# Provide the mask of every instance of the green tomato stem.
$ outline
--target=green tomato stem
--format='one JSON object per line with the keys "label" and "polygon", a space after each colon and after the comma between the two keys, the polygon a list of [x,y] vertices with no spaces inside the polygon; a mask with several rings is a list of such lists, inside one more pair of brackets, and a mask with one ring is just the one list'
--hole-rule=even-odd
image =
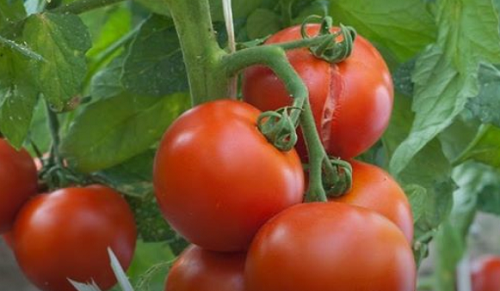
{"label": "green tomato stem", "polygon": [[200,104],[205,102],[228,97],[229,81],[221,67],[221,58],[228,53],[221,49],[217,42],[211,19],[208,0],[166,0],[169,9],[174,21],[180,41],[184,59],[188,74],[192,103],[194,105]]}
{"label": "green tomato stem", "polygon": [[308,96],[308,90],[303,81],[288,61],[285,51],[281,46],[275,45],[263,46],[245,49],[230,55],[223,57],[223,63],[228,77],[233,76],[243,69],[253,65],[259,64],[269,66],[280,79],[284,81],[286,87],[294,101],[293,107],[302,108],[302,110],[293,110],[291,116],[294,122],[299,121],[302,128],[307,146],[309,150],[310,162],[309,168],[310,172],[309,187],[307,197],[308,200],[327,201],[326,194],[322,184],[322,176],[323,164],[327,165],[330,163],[324,163],[327,158],[327,155],[318,135]]}
{"label": "green tomato stem", "polygon": [[59,166],[63,166],[62,158],[60,157],[59,148],[60,143],[59,128],[60,130],[59,121],[57,115],[50,107],[48,103],[46,105],[46,109],[48,124],[49,129],[52,141],[51,154],[49,160],[49,164],[55,164]]}
{"label": "green tomato stem", "polygon": [[79,14],[95,9],[107,6],[121,2],[125,0],[79,0],[74,2],[69,3],[50,10],[51,12],[60,13],[64,13]]}
{"label": "green tomato stem", "polygon": [[[258,64],[265,65],[272,69],[279,78],[284,81],[286,88],[294,100],[293,107],[302,108],[304,103],[308,100],[308,90],[303,81],[288,61],[284,49],[279,46],[271,45],[265,45],[246,49],[224,56],[222,60],[222,64],[225,69],[226,77],[231,77],[235,75],[245,68]],[[297,125],[301,114],[300,110],[293,110],[291,116],[293,123]]]}

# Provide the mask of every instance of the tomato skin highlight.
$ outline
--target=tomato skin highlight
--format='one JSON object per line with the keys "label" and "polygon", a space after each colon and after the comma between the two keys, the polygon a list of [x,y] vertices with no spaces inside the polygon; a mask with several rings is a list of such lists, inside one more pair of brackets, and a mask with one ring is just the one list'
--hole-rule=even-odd
{"label": "tomato skin highlight", "polygon": [[0,138],[0,234],[3,234],[11,230],[13,223],[18,212],[26,201],[37,192],[37,185],[38,181],[36,168],[32,159],[26,150],[17,151],[3,139]]}
{"label": "tomato skin highlight", "polygon": [[204,250],[192,244],[183,252],[171,268],[166,281],[165,291],[244,291],[244,279],[243,274],[245,262],[245,253],[220,253]]}
{"label": "tomato skin highlight", "polygon": [[[393,85],[389,69],[378,51],[365,39],[358,35],[354,43],[354,48],[351,56],[344,61],[337,64],[331,64],[314,56],[307,48],[296,49],[287,52],[288,59],[309,89],[309,98],[317,129],[326,150],[331,155],[347,159],[357,156],[373,145],[381,136],[388,126],[393,104]],[[243,80],[243,96],[245,101],[255,106],[262,111],[274,110],[291,104],[292,100],[283,83],[269,68],[262,66],[254,66],[245,70]],[[294,26],[280,31],[267,40],[265,44],[273,44],[293,41],[302,39],[299,26]],[[306,148],[301,133],[296,148],[304,162],[308,160]],[[311,36],[317,35],[320,26],[316,24],[307,25],[307,33]]]}
{"label": "tomato skin highlight", "polygon": [[331,290],[354,291],[414,291],[416,287],[416,268],[412,251],[402,232],[391,222],[384,217],[367,209],[336,202],[300,204],[285,210],[266,223],[257,234],[249,250],[245,267],[245,291],[318,291]]}
{"label": "tomato skin highlight", "polygon": [[89,282],[93,279],[102,290],[108,290],[117,282],[111,268],[107,248],[111,248],[125,270],[129,267],[134,252],[137,236],[137,232],[133,215],[126,201],[115,190],[102,186],[93,185],[85,188],[69,188],[61,189],[52,193],[36,196],[25,205],[19,214],[14,227],[14,251],[16,259],[22,270],[31,282],[43,291],[75,291],[74,287],[68,282],[67,278],[80,282]]}
{"label": "tomato skin highlight", "polygon": [[474,261],[471,266],[472,280],[472,291],[496,291],[500,290],[500,256],[487,255],[479,258]]}
{"label": "tomato skin highlight", "polygon": [[209,250],[227,252],[243,251],[247,249],[254,235],[265,222],[283,209],[303,201],[304,179],[301,162],[295,150],[281,152],[268,142],[256,127],[256,121],[260,112],[252,106],[242,102],[227,100],[220,100],[203,104],[188,111],[172,124],[165,134],[156,155],[154,173],[154,183],[157,200],[164,216],[171,226],[190,242]]}
{"label": "tomato skin highlight", "polygon": [[330,200],[349,204],[367,208],[377,212],[390,220],[398,226],[404,234],[407,240],[411,243],[413,239],[414,228],[412,211],[406,195],[403,190],[399,185],[389,174],[379,167],[354,160],[350,160],[353,170],[353,182],[351,190],[344,195],[338,198],[331,198]]}

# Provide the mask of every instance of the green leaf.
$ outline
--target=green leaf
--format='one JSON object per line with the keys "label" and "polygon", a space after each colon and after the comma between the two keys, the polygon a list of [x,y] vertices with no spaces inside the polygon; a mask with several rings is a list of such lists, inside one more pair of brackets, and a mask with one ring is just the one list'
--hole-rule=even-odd
{"label": "green leaf", "polygon": [[155,150],[147,150],[147,151],[128,160],[123,163],[108,169],[96,173],[97,176],[105,180],[108,185],[122,193],[123,193],[129,196],[138,197],[144,197],[150,195],[153,191],[152,178],[153,180],[153,163],[155,155]]}
{"label": "green leaf", "polygon": [[184,240],[179,237],[169,226],[164,219],[154,196],[153,183],[153,166],[155,154],[155,150],[149,150],[130,159],[119,165],[99,172],[95,174],[99,179],[104,181],[108,185],[122,193],[127,195],[127,199],[131,206],[135,214],[135,218],[142,241],[149,242],[164,241],[170,244],[176,254],[179,248],[183,249],[186,245]]}
{"label": "green leaf", "polygon": [[188,83],[186,71],[179,42],[175,28],[170,20],[166,17],[157,15],[152,15],[142,26],[131,46],[127,55],[123,69],[122,82],[125,88],[130,91],[139,94],[144,94],[154,96],[165,96],[173,93],[184,92],[188,90]]}
{"label": "green leaf", "polygon": [[189,107],[189,98],[184,94],[179,94],[158,98],[139,96],[126,93],[122,93],[114,97],[98,101],[85,108],[75,119],[66,137],[63,141],[61,150],[66,159],[79,170],[83,172],[91,172],[108,168],[117,165],[134,156],[145,151],[159,139],[173,120]]}
{"label": "green leaf", "polygon": [[475,216],[478,203],[481,204],[486,201],[485,197],[488,197],[488,202],[484,204],[490,206],[498,211],[500,209],[495,202],[497,197],[492,195],[490,200],[487,193],[490,187],[500,187],[499,173],[494,169],[482,164],[471,162],[467,162],[454,169],[453,174],[453,178],[459,188],[454,193],[454,203],[452,213],[450,219],[459,232],[465,244],[469,229]]}
{"label": "green leaf", "polygon": [[26,76],[26,72],[30,71],[29,63],[23,56],[9,49],[0,47],[0,130],[13,146],[17,148],[21,147],[28,133],[38,93],[35,87]]}
{"label": "green leaf", "polygon": [[[494,214],[500,217],[500,184],[497,180],[496,182],[486,186],[484,188],[480,193],[478,197],[478,209],[483,212]],[[498,171],[496,174],[499,175]]]}
{"label": "green leaf", "polygon": [[26,14],[22,0],[16,0],[12,1],[6,0],[2,0],[0,3],[0,32],[4,28],[14,23],[23,19],[26,15]]}
{"label": "green leaf", "polygon": [[55,110],[60,111],[65,110],[71,100],[81,92],[81,88],[82,82],[86,74],[86,65],[85,52],[91,47],[90,37],[86,28],[78,16],[67,14],[63,15],[47,13],[30,16],[25,25],[23,36],[24,40],[31,48],[42,56],[46,60],[43,62],[31,62],[30,71],[37,82],[39,90],[44,94],[44,98],[48,101]]}
{"label": "green leaf", "polygon": [[114,96],[124,91],[124,87],[120,81],[125,56],[121,55],[113,60],[108,66],[100,71],[94,75],[91,81],[91,95],[93,98],[100,99]]}
{"label": "green leaf", "polygon": [[476,135],[478,131],[481,124],[474,118],[465,112],[458,116],[455,120],[449,127],[439,134],[438,138],[442,146],[444,153],[449,161],[456,165],[457,163],[455,162],[459,157],[467,148]]}
{"label": "green leaf", "polygon": [[436,281],[438,290],[454,290],[455,282],[455,273],[457,265],[462,258],[466,249],[468,237],[469,229],[474,220],[477,210],[478,199],[485,188],[493,183],[499,184],[498,175],[490,168],[480,164],[469,162],[454,169],[453,174],[453,178],[459,187],[454,193],[454,200],[453,209],[449,219],[444,223],[436,237],[436,244],[437,248],[436,257]]}
{"label": "green leaf", "polygon": [[466,106],[470,111],[484,123],[490,123],[500,127],[500,76],[500,71],[495,66],[489,65],[483,65],[479,72],[479,79],[481,86],[480,92],[478,96],[469,100],[468,104]]}
{"label": "green leaf", "polygon": [[[131,281],[136,287],[136,291],[157,290],[164,290],[165,285],[165,275],[175,257],[168,245],[164,242],[152,243],[145,243],[139,240],[137,243],[135,254],[131,265],[129,268],[127,273]],[[148,280],[146,286],[139,286],[138,283],[145,283],[144,280]],[[145,287],[144,289],[138,287]]]}
{"label": "green leaf", "polygon": [[271,10],[263,9],[257,9],[248,17],[246,27],[248,37],[252,39],[261,38],[268,36],[280,30],[281,28],[281,21],[280,17]]}
{"label": "green leaf", "polygon": [[91,49],[87,53],[87,57],[92,58],[96,58],[100,54],[104,52],[113,44],[120,39],[130,31],[131,27],[131,17],[132,19],[131,10],[121,6],[117,8],[109,11],[105,15],[103,23],[100,23],[99,27],[99,31],[93,37],[95,40]]}
{"label": "green leaf", "polygon": [[411,133],[403,143],[399,145],[392,158],[390,167],[392,173],[396,174],[404,170],[417,153],[421,150],[441,132],[448,127],[463,110],[469,98],[477,96],[479,88],[477,77],[480,63],[484,61],[489,62],[500,62],[500,40],[498,18],[490,0],[443,0],[439,2],[438,12],[439,34],[437,43],[431,46],[418,58],[413,76],[415,84],[415,93],[412,108],[416,114]]}
{"label": "green leaf", "polygon": [[443,153],[439,142],[436,140],[428,144],[415,160],[398,177],[400,182],[404,185],[418,185],[427,191],[419,193],[425,201],[425,206],[421,211],[420,217],[414,221],[415,225],[415,237],[418,239],[424,236],[430,231],[437,229],[442,222],[447,218],[451,210],[453,201],[452,196],[455,186],[451,178],[451,166]]}
{"label": "green leaf", "polygon": [[[428,238],[448,216],[451,210],[452,204],[452,195],[454,188],[454,184],[451,178],[451,166],[448,160],[444,155],[439,141],[435,139],[424,148],[419,154],[417,158],[413,159],[407,168],[396,177],[401,183],[410,199],[414,213],[415,233],[415,239],[419,246],[428,242]],[[411,99],[400,95],[396,95],[393,114],[390,125],[383,137],[383,142],[387,153],[390,157],[397,145],[405,138],[410,130],[414,115],[411,110]]]}
{"label": "green leaf", "polygon": [[[48,124],[46,109],[46,105],[44,101],[40,98],[39,98],[33,114],[32,121],[30,127],[29,136],[29,140],[35,144],[41,153],[49,153],[52,141],[49,129]],[[31,156],[36,156],[36,152],[34,152],[31,146],[26,148],[33,155]]]}
{"label": "green leaf", "polygon": [[170,14],[166,4],[166,0],[134,0],[139,3],[148,9],[157,14],[169,16]]}
{"label": "green leaf", "polygon": [[293,19],[292,23],[296,25],[302,24],[305,19],[311,15],[327,16],[329,12],[330,1],[326,0],[308,0],[303,2],[303,8],[300,2],[295,4],[295,10],[299,9],[298,10],[298,15]]}
{"label": "green leaf", "polygon": [[427,190],[423,187],[419,185],[413,184],[408,184],[410,185],[405,185],[404,190],[407,196],[410,203],[412,209],[413,219],[416,222],[420,220],[425,213],[425,208],[427,207],[426,202],[429,199]]}
{"label": "green leaf", "polygon": [[400,60],[406,60],[410,58],[435,39],[435,32],[436,30],[434,21],[421,0],[340,0],[336,1],[331,1],[331,6],[330,13],[333,17],[335,21],[352,26],[363,36],[375,42],[392,50]]}
{"label": "green leaf", "polygon": [[0,35],[0,45],[2,45],[23,55],[28,58],[30,58],[36,61],[44,61],[43,57],[30,49],[30,48],[24,46],[19,44],[14,41],[4,38]]}
{"label": "green leaf", "polygon": [[483,125],[479,130],[474,138],[468,146],[459,157],[456,162],[458,164],[467,160],[472,160],[486,164],[496,168],[500,169],[500,128],[492,125]]}
{"label": "green leaf", "polygon": [[0,130],[13,146],[17,148],[21,147],[28,133],[37,99],[37,94],[30,85],[20,83],[9,89],[3,99],[3,101],[0,105]]}
{"label": "green leaf", "polygon": [[398,66],[393,74],[393,80],[395,91],[400,94],[407,96],[413,96],[414,88],[414,84],[412,80],[412,74],[415,68],[416,58],[415,58]]}
{"label": "green leaf", "polygon": [[168,225],[162,215],[153,192],[149,193],[149,194],[139,198],[135,197],[127,197],[127,199],[135,213],[135,217],[141,238],[146,242],[166,241],[168,243],[172,243],[175,247],[180,242],[184,248],[186,242],[174,231]]}

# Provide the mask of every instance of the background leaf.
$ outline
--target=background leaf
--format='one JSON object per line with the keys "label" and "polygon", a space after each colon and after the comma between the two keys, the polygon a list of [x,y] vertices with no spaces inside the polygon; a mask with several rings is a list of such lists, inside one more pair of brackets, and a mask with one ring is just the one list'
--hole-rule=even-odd
{"label": "background leaf", "polygon": [[122,83],[126,89],[138,94],[144,94],[154,96],[162,96],[175,93],[188,91],[188,83],[186,71],[179,42],[175,28],[169,18],[157,15],[153,15],[142,25],[140,30],[130,48],[123,68]]}
{"label": "background leaf", "polygon": [[35,86],[31,83],[29,78],[26,78],[26,73],[30,71],[29,63],[24,55],[20,55],[17,51],[13,51],[8,48],[0,46],[0,130],[13,146],[17,148],[21,147],[28,133],[30,126],[33,112],[37,99],[38,93]]}
{"label": "background leaf", "polygon": [[281,20],[279,16],[272,11],[267,9],[256,9],[248,18],[246,28],[248,37],[252,39],[261,38],[268,36],[280,30],[281,28]]}
{"label": "background leaf", "polygon": [[429,12],[425,8],[424,3],[420,0],[337,0],[331,1],[331,6],[330,13],[333,17],[335,21],[348,25],[354,26],[358,33],[376,43],[388,48],[401,60],[407,60],[413,56],[428,44],[432,42],[435,38],[436,27],[434,20]]}
{"label": "background leaf", "polygon": [[477,96],[479,88],[477,77],[480,61],[500,62],[500,36],[498,30],[499,25],[497,15],[490,0],[463,0],[459,1],[443,0],[439,2],[438,12],[439,34],[437,43],[430,47],[418,58],[413,76],[415,84],[415,92],[412,110],[416,112],[415,119],[411,132],[407,139],[399,145],[393,156],[390,164],[392,173],[396,174],[402,171],[421,149],[451,124],[458,114],[462,112],[469,98]]}
{"label": "background leaf", "polygon": [[46,60],[42,62],[32,62],[30,68],[34,80],[36,80],[40,91],[55,110],[60,111],[66,109],[72,99],[81,93],[81,89],[82,82],[86,74],[86,66],[85,53],[91,46],[90,37],[86,28],[78,16],[68,14],[62,15],[48,13],[30,16],[26,23],[23,35],[24,40],[33,50],[41,55]]}
{"label": "background leaf", "polygon": [[479,72],[479,81],[481,85],[480,94],[476,97],[471,99],[466,106],[470,111],[484,123],[490,123],[500,127],[500,86],[500,71],[495,66],[489,65],[483,65]]}
{"label": "background leaf", "polygon": [[67,160],[79,170],[83,172],[92,172],[114,166],[146,150],[160,139],[166,129],[174,119],[189,107],[189,97],[184,94],[177,94],[161,98],[139,96],[127,93],[122,94],[96,102],[88,106],[77,116],[61,146],[62,153]]}
{"label": "background leaf", "polygon": [[4,0],[0,2],[0,32],[7,26],[12,24],[23,19],[26,15],[22,0],[16,0],[12,1]]}
{"label": "background leaf", "polygon": [[492,125],[483,125],[478,132],[475,138],[471,142],[458,159],[457,163],[459,163],[468,160],[472,160],[486,164],[494,167],[500,170],[500,128]]}

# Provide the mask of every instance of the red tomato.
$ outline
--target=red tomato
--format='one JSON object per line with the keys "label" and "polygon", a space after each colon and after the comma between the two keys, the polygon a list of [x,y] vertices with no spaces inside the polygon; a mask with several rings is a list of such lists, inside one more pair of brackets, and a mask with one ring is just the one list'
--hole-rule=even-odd
{"label": "red tomato", "polygon": [[472,291],[496,291],[500,290],[500,257],[496,256],[489,255],[480,258],[474,261],[471,267],[472,271]]}
{"label": "red tomato", "polygon": [[[317,128],[325,148],[330,155],[337,156],[348,159],[358,155],[370,147],[380,138],[387,126],[391,115],[393,100],[393,86],[390,73],[383,59],[376,49],[365,39],[358,35],[354,43],[354,49],[351,56],[346,60],[337,64],[333,64],[315,57],[307,48],[298,49],[287,52],[288,59],[308,88],[311,105]],[[291,99],[284,85],[269,68],[261,66],[253,66],[244,72],[243,94],[245,101],[264,111],[273,110],[291,104]],[[281,31],[269,38],[266,43],[271,44],[287,42],[301,39],[300,26],[295,26]],[[300,133],[297,148],[301,157],[307,161],[307,151]],[[315,24],[307,27],[308,34],[312,36],[317,34],[320,26]]]}
{"label": "red tomato", "polygon": [[191,245],[182,253],[169,272],[166,283],[165,291],[244,291],[244,285],[243,274],[245,262],[245,254],[239,253],[218,253],[205,250],[193,245]]}
{"label": "red tomato", "polygon": [[401,231],[392,223],[384,217],[368,209],[335,202],[326,203],[309,203],[297,205],[282,212],[266,223],[257,234],[248,252],[245,270],[245,291],[320,291],[331,290],[354,291],[414,291],[416,287],[416,268],[411,248]]}
{"label": "red tomato", "polygon": [[413,238],[413,218],[410,204],[404,192],[395,180],[385,171],[373,165],[353,160],[350,162],[353,168],[353,183],[351,191],[339,198],[335,198],[331,200],[368,208],[381,214],[396,224],[403,232],[410,243]]}
{"label": "red tomato", "polygon": [[107,248],[110,247],[116,255],[124,269],[128,268],[134,252],[137,234],[133,215],[126,201],[115,191],[106,187],[95,185],[83,188],[68,188],[35,197],[26,204],[20,212],[14,226],[14,253],[21,268],[28,278],[40,289],[46,291],[75,291],[66,278],[81,282],[89,282],[93,279],[102,290],[106,290],[110,288],[117,282],[111,268]]}
{"label": "red tomato", "polygon": [[0,234],[7,232],[11,229],[16,215],[28,198],[37,193],[37,181],[38,183],[37,172],[33,160],[25,150],[17,151],[4,140],[0,138]]}
{"label": "red tomato", "polygon": [[246,103],[229,100],[221,100],[203,104],[188,111],[172,124],[164,136],[157,153],[154,171],[154,182],[157,199],[166,220],[183,236],[189,241],[206,249],[225,252],[246,250],[258,229],[269,219],[282,210],[303,200],[304,180],[301,162],[295,150],[287,152],[281,152],[268,142],[255,126],[259,111]]}

